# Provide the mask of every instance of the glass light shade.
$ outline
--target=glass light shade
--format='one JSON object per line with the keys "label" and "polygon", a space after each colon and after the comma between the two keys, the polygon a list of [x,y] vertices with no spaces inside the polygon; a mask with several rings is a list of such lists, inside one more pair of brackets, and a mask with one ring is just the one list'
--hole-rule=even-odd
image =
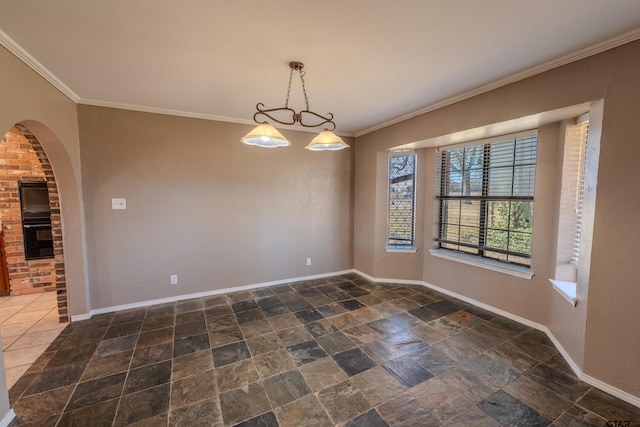
{"label": "glass light shade", "polygon": [[317,135],[305,148],[312,151],[335,151],[350,147],[343,140],[332,132],[327,129],[325,129]]}
{"label": "glass light shade", "polygon": [[274,148],[282,146],[288,146],[292,143],[284,137],[281,133],[270,124],[265,122],[259,125],[241,139],[241,142],[248,145],[253,145],[265,148]]}

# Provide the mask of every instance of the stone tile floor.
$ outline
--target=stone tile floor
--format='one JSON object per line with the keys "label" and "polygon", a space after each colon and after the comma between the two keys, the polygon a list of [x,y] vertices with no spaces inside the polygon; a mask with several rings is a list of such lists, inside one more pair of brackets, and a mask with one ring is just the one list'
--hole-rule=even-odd
{"label": "stone tile floor", "polygon": [[10,390],[11,405],[17,415],[11,426],[284,426],[519,426],[606,426],[608,421],[629,421],[629,425],[640,423],[639,409],[579,381],[545,334],[420,286],[372,283],[354,274],[333,277],[227,294],[96,316],[90,320],[71,323]]}
{"label": "stone tile floor", "polygon": [[7,385],[9,389],[31,365],[47,348],[67,325],[66,323],[60,324],[57,306],[57,296],[55,291],[25,295],[0,297],[0,331],[2,338],[2,347]]}

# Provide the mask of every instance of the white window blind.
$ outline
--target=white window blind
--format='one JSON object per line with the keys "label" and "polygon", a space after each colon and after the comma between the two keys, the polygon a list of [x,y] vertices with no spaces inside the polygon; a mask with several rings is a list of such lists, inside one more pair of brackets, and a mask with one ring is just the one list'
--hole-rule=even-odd
{"label": "white window blind", "polygon": [[533,204],[538,136],[534,132],[527,135],[506,136],[494,141],[441,150],[436,157],[436,195],[439,200],[438,239],[440,248],[453,250],[510,263],[526,266],[530,266],[533,216]]}
{"label": "white window blind", "polygon": [[575,150],[568,154],[576,157],[573,161],[576,165],[577,177],[577,181],[575,197],[575,224],[572,239],[572,250],[571,263],[578,267],[582,226],[582,219],[584,195],[585,162],[585,158],[588,136],[589,119],[581,121],[580,136],[580,141]]}

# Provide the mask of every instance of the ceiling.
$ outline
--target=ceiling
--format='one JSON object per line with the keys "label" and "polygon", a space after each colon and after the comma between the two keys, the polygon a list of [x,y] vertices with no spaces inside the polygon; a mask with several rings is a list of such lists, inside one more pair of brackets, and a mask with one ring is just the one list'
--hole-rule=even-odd
{"label": "ceiling", "polygon": [[[246,123],[250,123],[258,101],[270,109],[284,105],[291,59],[304,62],[310,109],[321,114],[334,113],[338,134],[360,135],[390,123],[548,69],[622,43],[640,38],[640,1],[636,0],[326,0],[319,2],[284,0],[182,0],[0,0],[0,42],[48,79],[76,102]],[[305,106],[299,82],[294,79],[290,106],[298,110]]]}

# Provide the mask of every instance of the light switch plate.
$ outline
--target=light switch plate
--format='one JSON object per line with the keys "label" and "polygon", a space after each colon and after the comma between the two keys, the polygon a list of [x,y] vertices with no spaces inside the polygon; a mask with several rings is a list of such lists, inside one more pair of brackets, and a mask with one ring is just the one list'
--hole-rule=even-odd
{"label": "light switch plate", "polygon": [[125,210],[126,208],[126,199],[124,198],[112,198],[112,209],[115,210]]}

